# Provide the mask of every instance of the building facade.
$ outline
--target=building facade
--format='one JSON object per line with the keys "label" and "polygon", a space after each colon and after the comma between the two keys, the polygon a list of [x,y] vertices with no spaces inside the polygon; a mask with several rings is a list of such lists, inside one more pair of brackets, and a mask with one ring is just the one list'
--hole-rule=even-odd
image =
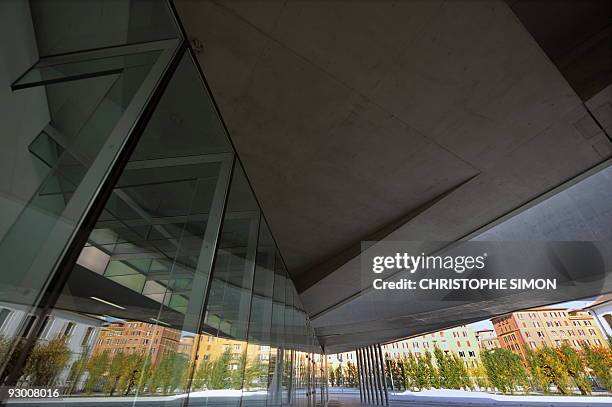
{"label": "building facade", "polygon": [[476,367],[480,361],[480,351],[479,342],[475,332],[470,326],[461,326],[415,337],[400,341],[384,345],[383,348],[385,355],[395,359],[412,354],[415,356],[420,356],[426,352],[433,353],[435,347],[440,348],[445,354],[453,353],[460,357],[466,367],[471,368]]}
{"label": "building facade", "polygon": [[[91,356],[99,335],[102,329],[103,321],[89,316],[55,309],[44,317],[43,323],[37,333],[33,330],[38,317],[19,304],[0,303],[0,340],[5,345],[10,344],[12,338],[20,338],[24,339],[31,335],[36,336],[38,346],[42,347],[49,345],[51,341],[61,340],[66,346],[60,351],[66,355],[65,365],[71,367],[80,360],[85,359]],[[82,385],[84,377],[71,377],[69,369],[63,369],[58,375],[57,380],[72,388]],[[6,347],[2,345],[2,353],[7,351]],[[0,359],[8,355],[0,353]]]}
{"label": "building facade", "polygon": [[481,349],[491,350],[500,347],[499,339],[498,339],[494,329],[486,329],[482,330],[479,330],[474,333]]}
{"label": "building facade", "polygon": [[112,355],[119,353],[130,354],[135,353],[149,356],[152,364],[158,363],[163,356],[178,352],[181,338],[181,333],[175,329],[155,325],[138,321],[125,321],[123,322],[115,322],[101,328],[98,338],[93,349],[93,355],[98,355],[104,352],[107,352]]}
{"label": "building facade", "polygon": [[601,346],[605,344],[606,340],[594,318],[585,310],[572,310],[565,308],[534,308],[528,310],[516,312],[491,319],[501,347],[510,350],[524,358],[527,349],[536,349],[546,346],[555,347],[567,344],[575,349],[579,349],[583,346]]}
{"label": "building facade", "polygon": [[597,298],[592,304],[585,308],[585,310],[589,311],[595,318],[599,325],[599,326],[606,336],[612,337],[612,294],[606,294],[608,295],[603,295]]}

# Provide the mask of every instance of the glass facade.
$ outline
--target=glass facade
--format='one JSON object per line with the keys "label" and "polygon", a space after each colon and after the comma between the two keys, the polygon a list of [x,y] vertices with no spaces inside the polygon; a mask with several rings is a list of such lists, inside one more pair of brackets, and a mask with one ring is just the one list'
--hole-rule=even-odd
{"label": "glass facade", "polygon": [[[325,398],[325,360],[297,292],[190,50],[180,31],[170,4],[163,1],[136,0],[121,2],[30,2],[29,8],[40,60],[13,81],[12,92],[34,98],[43,97],[49,119],[36,133],[23,135],[23,162],[35,176],[27,178],[26,196],[17,197],[0,225],[0,255],[4,269],[0,275],[0,382],[5,386],[57,389],[63,401],[56,405],[93,405],[102,402],[114,405],[228,405],[311,406]],[[30,401],[32,406],[53,401],[53,397]],[[108,29],[109,13],[118,27]]]}

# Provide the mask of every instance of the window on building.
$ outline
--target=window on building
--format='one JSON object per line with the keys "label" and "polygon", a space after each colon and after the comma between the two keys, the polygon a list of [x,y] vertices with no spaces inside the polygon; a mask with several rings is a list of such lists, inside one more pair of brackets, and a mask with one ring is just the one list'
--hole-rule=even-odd
{"label": "window on building", "polygon": [[25,320],[23,324],[23,327],[21,331],[21,337],[25,338],[29,335],[32,328],[37,318],[33,315],[28,315]]}
{"label": "window on building", "polygon": [[1,308],[0,311],[0,331],[4,329],[10,318],[12,314],[11,310],[7,308]]}
{"label": "window on building", "polygon": [[48,315],[44,317],[43,325],[40,331],[39,338],[43,339],[47,339],[50,330],[53,324],[53,317],[49,315]]}
{"label": "window on building", "polygon": [[64,326],[61,336],[62,336],[68,340],[69,340],[73,333],[76,326],[76,324],[72,322],[67,322]]}

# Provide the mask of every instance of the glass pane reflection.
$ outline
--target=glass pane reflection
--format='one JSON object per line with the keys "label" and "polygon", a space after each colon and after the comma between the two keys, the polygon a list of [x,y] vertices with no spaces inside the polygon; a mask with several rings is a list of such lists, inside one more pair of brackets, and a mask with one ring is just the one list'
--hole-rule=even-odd
{"label": "glass pane reflection", "polygon": [[[2,365],[0,384],[12,372],[18,372],[19,387],[46,386],[57,387],[65,401],[53,405],[74,405],[239,406],[245,405],[282,406],[313,405],[318,345],[289,274],[241,166],[237,161],[216,109],[189,54],[184,54],[129,160],[65,282],[56,289],[61,293],[48,312],[33,314],[28,297],[41,295],[41,283],[25,275],[5,275],[0,294],[0,354]],[[32,202],[32,210],[13,240],[2,240],[0,256],[6,268],[14,269],[18,261],[27,264],[32,258],[16,244],[27,240],[33,249],[40,245],[63,211],[79,194],[79,185],[106,142],[107,134],[121,117],[148,68],[128,55],[124,61],[106,61],[111,68],[121,62],[122,72],[88,79],[74,79],[81,71],[92,69],[89,62],[31,73],[30,80],[56,81],[71,75],[71,81],[45,86],[53,119],[28,146],[30,154],[47,173]],[[52,3],[36,3],[39,18],[53,8]],[[131,1],[135,5],[155,12],[159,8],[146,2]],[[36,344],[27,354],[22,348],[27,339]],[[167,31],[162,23],[151,38]],[[162,21],[164,16],[151,16],[146,22]],[[22,405],[45,405],[44,399]],[[88,39],[83,37],[76,43],[57,44],[69,47]],[[141,33],[149,39],[148,22]],[[18,284],[28,278],[27,290]]]}

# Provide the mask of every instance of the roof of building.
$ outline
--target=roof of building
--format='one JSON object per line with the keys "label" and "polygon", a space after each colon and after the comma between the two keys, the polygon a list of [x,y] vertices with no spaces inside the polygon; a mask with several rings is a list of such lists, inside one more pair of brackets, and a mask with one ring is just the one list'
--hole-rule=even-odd
{"label": "roof of building", "polygon": [[594,300],[590,305],[584,308],[584,310],[589,310],[600,306],[611,302],[612,300],[612,293],[607,293],[609,294],[605,294],[601,295]]}

